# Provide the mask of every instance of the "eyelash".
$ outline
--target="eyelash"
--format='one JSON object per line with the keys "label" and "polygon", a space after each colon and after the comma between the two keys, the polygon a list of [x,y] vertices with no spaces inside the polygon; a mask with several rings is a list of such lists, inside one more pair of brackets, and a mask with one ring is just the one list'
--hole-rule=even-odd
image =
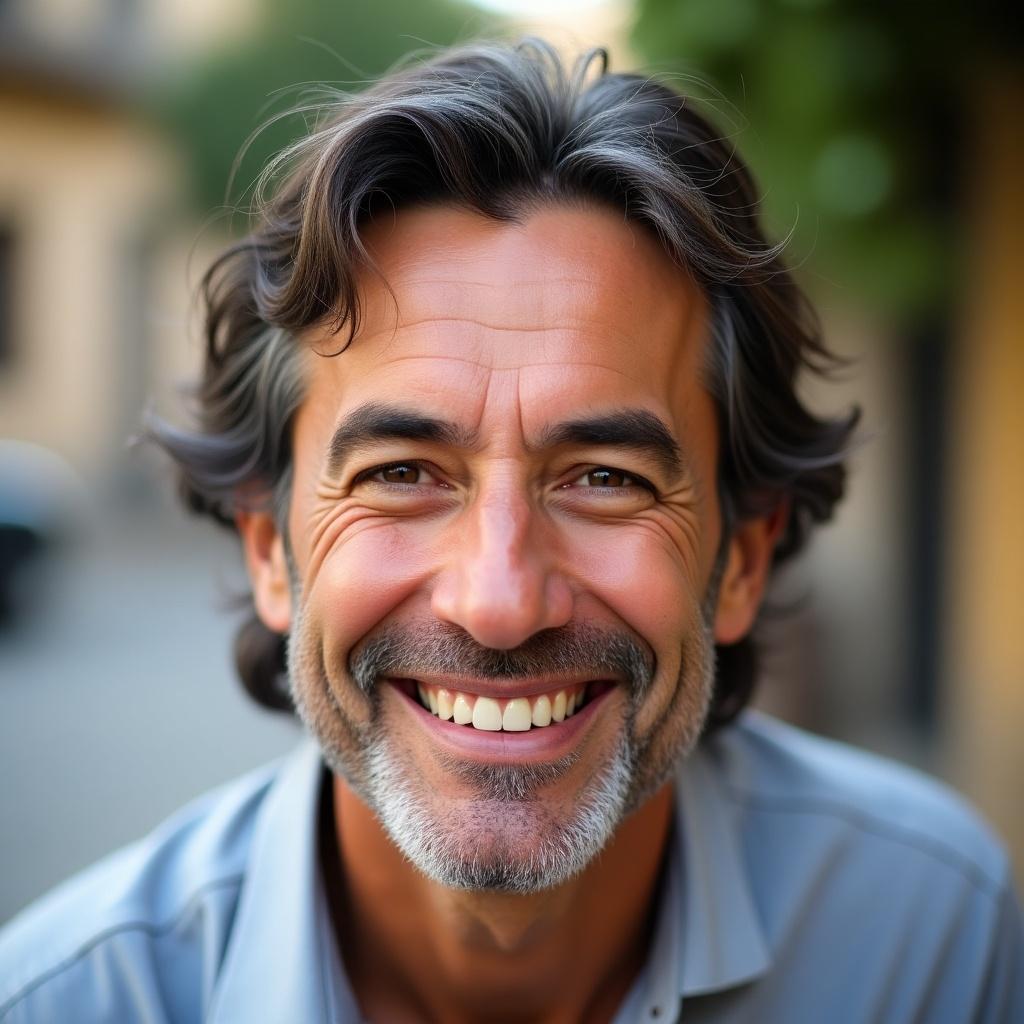
{"label": "eyelash", "polygon": [[[617,487],[612,487],[601,485],[593,485],[579,488],[585,490],[614,491],[628,491],[638,487],[653,494],[657,493],[656,488],[646,479],[636,474],[608,465],[594,465],[579,474],[570,482],[562,485],[561,489],[567,489],[575,484],[577,480],[594,473],[607,472],[621,475],[624,479],[633,482]],[[353,480],[353,485],[369,481],[385,487],[402,488],[421,486],[430,486],[419,483],[405,484],[371,479],[378,474],[391,469],[404,468],[415,469],[435,476],[421,462],[412,460],[387,463],[372,467],[359,473]],[[448,488],[447,484],[440,482],[441,487]]]}
{"label": "eyelash", "polygon": [[578,480],[592,474],[604,472],[616,474],[631,482],[617,487],[613,487],[606,485],[592,485],[580,488],[586,490],[613,491],[629,491],[638,488],[656,494],[656,490],[650,482],[636,474],[609,465],[595,465],[586,470],[563,487],[570,487]]}
{"label": "eyelash", "polygon": [[[406,484],[391,482],[381,480],[373,481],[373,477],[388,470],[402,468],[415,469],[421,472],[430,473],[423,463],[413,460],[407,461],[403,460],[379,465],[360,472],[353,480],[353,485],[369,481],[385,487],[402,488],[424,486],[422,483]],[[449,486],[441,482],[442,487]]]}

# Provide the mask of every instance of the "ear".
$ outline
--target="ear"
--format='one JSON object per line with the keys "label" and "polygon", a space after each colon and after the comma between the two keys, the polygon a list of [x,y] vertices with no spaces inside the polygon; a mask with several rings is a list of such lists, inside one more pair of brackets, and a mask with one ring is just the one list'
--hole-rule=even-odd
{"label": "ear", "polygon": [[235,522],[242,540],[244,556],[253,590],[254,602],[258,616],[265,626],[274,632],[283,634],[289,632],[291,616],[291,591],[283,540],[270,514],[243,511],[236,513]]}
{"label": "ear", "polygon": [[788,503],[781,502],[770,515],[737,522],[730,538],[726,564],[718,591],[714,623],[714,639],[717,644],[726,645],[738,642],[749,632],[755,621],[769,576],[775,545],[784,528],[788,518]]}

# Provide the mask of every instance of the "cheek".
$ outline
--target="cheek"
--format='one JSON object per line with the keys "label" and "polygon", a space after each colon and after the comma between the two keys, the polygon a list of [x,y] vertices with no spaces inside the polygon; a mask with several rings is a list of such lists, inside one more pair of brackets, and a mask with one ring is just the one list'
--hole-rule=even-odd
{"label": "cheek", "polygon": [[654,648],[661,662],[666,645],[677,646],[683,623],[688,621],[692,608],[699,605],[699,585],[693,560],[667,541],[662,531],[652,526],[612,526],[584,525],[571,532],[570,558],[577,580],[586,593],[590,594],[638,633]]}
{"label": "cheek", "polygon": [[319,569],[307,599],[307,609],[318,618],[330,648],[345,656],[354,644],[380,624],[394,609],[418,590],[431,567],[430,550],[420,532],[400,523],[382,522],[355,532],[340,543],[327,555]]}
{"label": "cheek", "polygon": [[[645,735],[654,730],[674,698],[685,650],[691,657],[699,658],[702,644],[701,600],[696,556],[690,557],[675,547],[668,547],[661,531],[641,527],[633,529],[605,529],[603,539],[598,528],[588,540],[582,530],[574,547],[580,582],[591,601],[596,601],[639,635],[653,650],[657,659],[657,672],[654,685],[637,716],[635,724],[638,735]],[[701,679],[686,680],[690,687],[702,686]]]}

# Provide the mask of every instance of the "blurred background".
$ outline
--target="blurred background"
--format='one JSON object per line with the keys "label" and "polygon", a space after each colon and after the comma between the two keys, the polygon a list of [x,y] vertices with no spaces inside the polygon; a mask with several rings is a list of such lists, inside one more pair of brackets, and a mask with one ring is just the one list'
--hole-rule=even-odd
{"label": "blurred background", "polygon": [[0,0],[0,745],[6,782],[0,790],[0,921],[78,867],[149,829],[189,797],[293,747],[299,728],[248,703],[232,676],[229,644],[244,583],[234,542],[177,510],[166,464],[129,443],[148,404],[173,417],[200,355],[192,291],[211,256],[246,224],[242,209],[262,160],[305,129],[300,119],[280,118],[235,161],[252,131],[323,81],[354,89],[410,50],[491,33],[541,32],[572,51],[599,42],[612,52],[612,67],[678,74],[752,164],[766,194],[766,217],[820,307],[832,345],[855,361],[840,383],[808,395],[814,406],[836,413],[859,400],[871,440],[853,458],[849,497],[802,561],[778,581],[764,626],[766,678],[759,702],[794,722],[924,767],[962,789],[992,819],[1024,865],[1024,599],[1024,285],[1024,104],[1021,35],[1007,2],[893,4],[878,0],[481,0],[476,5],[452,0]]}

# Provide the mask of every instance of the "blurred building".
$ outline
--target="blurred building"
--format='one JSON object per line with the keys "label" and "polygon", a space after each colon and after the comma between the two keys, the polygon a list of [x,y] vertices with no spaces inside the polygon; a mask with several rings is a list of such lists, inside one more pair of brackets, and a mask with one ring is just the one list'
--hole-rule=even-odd
{"label": "blurred building", "polygon": [[253,3],[243,0],[212,4],[194,0],[172,4],[151,0],[6,0],[0,4],[0,238],[0,436],[34,441],[56,451],[91,480],[122,475],[125,439],[135,432],[146,395],[176,367],[183,367],[183,316],[188,307],[185,256],[198,225],[182,222],[183,159],[140,110],[143,102],[181,63],[251,27]]}
{"label": "blurred building", "polygon": [[1024,778],[1024,624],[1024,419],[1024,298],[1019,269],[1024,262],[1024,142],[1019,125],[1024,102],[1024,69],[994,60],[964,87],[962,123],[948,133],[960,145],[945,155],[960,171],[956,272],[942,307],[917,335],[875,316],[805,272],[805,280],[831,298],[821,305],[830,344],[859,361],[849,382],[816,404],[835,410],[837,394],[864,404],[868,444],[851,458],[850,488],[835,524],[824,531],[782,594],[804,602],[769,631],[767,704],[802,724],[918,764],[959,788],[987,815],[1011,845],[1019,882],[1024,885],[1024,811],[1019,788]]}
{"label": "blurred building", "polygon": [[945,702],[940,734],[949,758],[951,778],[988,813],[1011,842],[1020,882],[1024,885],[1024,804],[1019,787],[1024,783],[1024,505],[1024,290],[1020,278],[1024,259],[1024,135],[1021,131],[1021,113],[1024,109],[1024,68],[994,65],[971,86],[969,217],[965,240],[969,260],[950,376],[949,528],[946,537],[950,568],[941,645]]}

